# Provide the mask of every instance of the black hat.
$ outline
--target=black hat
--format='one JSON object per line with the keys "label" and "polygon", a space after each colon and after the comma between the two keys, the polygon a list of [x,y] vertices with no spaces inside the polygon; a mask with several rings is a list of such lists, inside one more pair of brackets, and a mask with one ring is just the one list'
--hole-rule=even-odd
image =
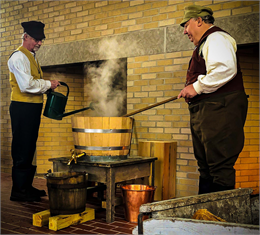
{"label": "black hat", "polygon": [[28,22],[22,22],[21,24],[24,29],[24,33],[25,32],[35,39],[37,40],[41,40],[45,38],[44,31],[44,26],[46,25],[41,22],[37,21],[30,21]]}

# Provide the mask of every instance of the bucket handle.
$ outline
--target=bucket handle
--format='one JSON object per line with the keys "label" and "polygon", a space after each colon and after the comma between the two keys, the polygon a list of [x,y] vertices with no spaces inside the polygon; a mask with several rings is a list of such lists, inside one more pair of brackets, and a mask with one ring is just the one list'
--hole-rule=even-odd
{"label": "bucket handle", "polygon": [[67,93],[66,97],[68,98],[69,92],[69,88],[67,84],[65,82],[59,81],[60,84],[67,87]]}
{"label": "bucket handle", "polygon": [[54,178],[59,180],[63,180],[68,179],[74,177],[80,177],[78,176],[82,175],[84,176],[85,174],[85,181],[86,179],[87,174],[84,170],[84,172],[76,172],[76,174],[74,175],[69,176],[57,177],[52,177],[49,175],[51,172],[51,170],[48,170],[46,174],[44,174],[44,178],[48,179],[49,178]]}

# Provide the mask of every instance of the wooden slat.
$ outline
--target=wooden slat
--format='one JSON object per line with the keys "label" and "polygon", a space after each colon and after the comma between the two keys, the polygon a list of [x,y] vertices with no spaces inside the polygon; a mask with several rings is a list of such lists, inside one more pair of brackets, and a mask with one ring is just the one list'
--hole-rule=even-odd
{"label": "wooden slat", "polygon": [[76,214],[68,215],[60,215],[54,216],[49,218],[49,229],[52,230],[56,231],[70,226],[71,225],[79,224],[88,221],[95,219],[95,210],[91,208],[86,208],[86,209],[84,212]]}
{"label": "wooden slat", "polygon": [[155,170],[154,181],[155,179],[154,185],[157,186],[155,193],[154,199],[155,201],[159,200],[163,200],[170,199],[175,197],[176,166],[177,150],[176,152],[177,146],[177,142],[169,141],[140,141],[138,145],[138,155],[144,157],[156,157],[159,159],[155,163]]}

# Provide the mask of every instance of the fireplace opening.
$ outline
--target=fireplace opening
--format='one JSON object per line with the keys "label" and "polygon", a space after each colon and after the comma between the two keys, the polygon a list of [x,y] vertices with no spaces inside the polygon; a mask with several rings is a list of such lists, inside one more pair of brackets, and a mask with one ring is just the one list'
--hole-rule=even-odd
{"label": "fireplace opening", "polygon": [[[90,61],[82,63],[77,63],[61,65],[46,66],[42,67],[45,79],[53,80],[54,79],[65,82],[69,87],[70,92],[69,93],[66,111],[71,111],[89,106],[91,102],[94,104],[95,110],[87,113],[87,116],[113,117],[125,115],[127,111],[127,58],[121,58],[119,59],[104,60],[94,61]],[[56,88],[56,91],[66,95],[67,88],[64,86]]]}

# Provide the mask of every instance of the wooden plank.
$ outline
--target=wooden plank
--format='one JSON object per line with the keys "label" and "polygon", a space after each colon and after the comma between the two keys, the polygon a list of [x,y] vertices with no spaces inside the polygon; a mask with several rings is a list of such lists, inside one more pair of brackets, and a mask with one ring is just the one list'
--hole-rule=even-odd
{"label": "wooden plank", "polygon": [[33,225],[39,227],[41,227],[45,225],[48,225],[50,214],[50,210],[47,210],[43,211],[33,214]]}
{"label": "wooden plank", "polygon": [[170,178],[170,153],[171,147],[170,143],[165,143],[164,149],[162,151],[163,157],[164,155],[163,164],[163,173],[164,171],[163,178],[163,186],[162,195],[162,199],[165,200],[170,198],[170,190],[171,190],[169,186],[170,186],[170,182],[171,182],[174,180]]}
{"label": "wooden plank", "polygon": [[71,225],[79,224],[88,221],[95,219],[95,210],[91,208],[86,208],[86,209],[84,212],[76,214],[68,215],[60,215],[54,216],[49,218],[49,229],[52,230],[56,231],[70,226]]}
{"label": "wooden plank", "polygon": [[176,171],[177,146],[177,142],[171,141],[140,141],[138,145],[138,155],[145,157],[155,157],[159,160],[155,161],[154,176],[154,186],[157,186],[155,193],[154,200],[156,201],[170,199],[175,197]]}
{"label": "wooden plank", "polygon": [[112,169],[115,169],[115,182],[121,182],[132,179],[136,179],[145,177],[150,175],[150,163],[141,163],[133,165],[118,167]]}
{"label": "wooden plank", "polygon": [[169,182],[169,199],[175,198],[176,194],[176,177],[177,171],[176,173],[177,163],[177,142],[173,142],[170,146],[170,152],[169,157],[170,155],[169,162]]}

